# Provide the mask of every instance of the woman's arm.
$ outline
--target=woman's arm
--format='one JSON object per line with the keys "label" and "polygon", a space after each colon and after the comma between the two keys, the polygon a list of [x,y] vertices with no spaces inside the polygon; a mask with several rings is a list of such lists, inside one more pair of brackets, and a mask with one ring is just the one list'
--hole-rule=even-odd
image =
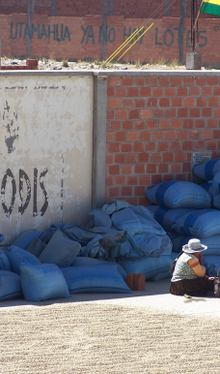
{"label": "woman's arm", "polygon": [[197,258],[193,258],[187,261],[188,264],[196,275],[199,277],[203,277],[204,276],[206,272],[206,268],[202,265],[200,263],[198,259]]}

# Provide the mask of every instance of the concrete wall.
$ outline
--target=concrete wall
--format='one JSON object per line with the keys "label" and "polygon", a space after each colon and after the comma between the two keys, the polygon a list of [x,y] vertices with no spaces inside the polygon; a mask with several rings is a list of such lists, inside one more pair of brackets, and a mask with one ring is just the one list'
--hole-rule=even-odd
{"label": "concrete wall", "polygon": [[113,199],[123,199],[135,205],[145,205],[149,203],[145,197],[145,190],[162,181],[177,179],[194,180],[192,171],[194,164],[210,158],[220,157],[220,71],[120,71],[100,70],[91,72],[12,72],[0,72],[0,118],[1,134],[0,153],[1,157],[0,170],[1,180],[0,231],[9,239],[14,237],[27,228],[44,228],[55,222],[69,222],[73,224],[83,224],[89,210]]}
{"label": "concrete wall", "polygon": [[1,131],[0,144],[0,171],[1,179],[0,232],[4,234],[6,242],[10,241],[21,232],[29,228],[44,229],[57,222],[66,222],[78,224],[85,222],[85,218],[92,205],[93,119],[93,102],[94,80],[92,74],[78,74],[34,73],[0,72],[0,127]]}

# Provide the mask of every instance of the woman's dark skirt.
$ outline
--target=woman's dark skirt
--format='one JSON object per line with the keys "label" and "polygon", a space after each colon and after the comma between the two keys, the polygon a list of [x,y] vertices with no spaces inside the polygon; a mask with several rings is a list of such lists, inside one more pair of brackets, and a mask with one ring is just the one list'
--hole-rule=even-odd
{"label": "woman's dark skirt", "polygon": [[170,289],[170,293],[176,295],[182,295],[186,294],[192,296],[206,296],[208,292],[212,292],[214,295],[214,280],[205,275],[206,276],[196,278],[194,279],[185,279],[180,281],[172,282],[171,283]]}

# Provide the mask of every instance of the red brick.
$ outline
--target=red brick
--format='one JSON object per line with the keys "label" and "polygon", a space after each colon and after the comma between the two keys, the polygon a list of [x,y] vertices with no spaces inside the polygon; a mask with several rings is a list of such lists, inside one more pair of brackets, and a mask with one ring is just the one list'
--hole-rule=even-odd
{"label": "red brick", "polygon": [[189,90],[189,95],[192,96],[200,96],[201,94],[201,87],[197,86],[192,86],[194,87],[190,87]]}
{"label": "red brick", "polygon": [[174,156],[173,152],[165,152],[167,153],[163,153],[163,162],[172,162],[174,158]]}
{"label": "red brick", "polygon": [[212,97],[208,98],[208,106],[211,107],[218,107],[219,105],[219,98],[217,97]]}
{"label": "red brick", "polygon": [[135,174],[140,174],[145,173],[145,165],[143,164],[139,164],[135,165],[135,166],[134,170]]}
{"label": "red brick", "polygon": [[212,130],[202,130],[201,133],[201,139],[212,139]]}
{"label": "red brick", "polygon": [[177,131],[177,139],[180,140],[184,140],[188,138],[188,131],[186,130],[181,130]]}
{"label": "red brick", "polygon": [[151,87],[141,87],[140,90],[140,96],[143,97],[147,97],[151,96]]}
{"label": "red brick", "polygon": [[176,152],[175,155],[175,162],[184,162],[186,159],[186,153],[184,152]]}
{"label": "red brick", "polygon": [[125,130],[132,130],[133,128],[133,122],[131,121],[123,121],[122,126],[124,131]]}
{"label": "red brick", "polygon": [[126,162],[129,163],[135,163],[133,164],[137,163],[137,153],[126,153]]}
{"label": "red brick", "polygon": [[177,119],[173,119],[171,122],[171,128],[174,129],[178,129],[182,128],[182,122],[184,121]]}
{"label": "red brick", "polygon": [[135,102],[135,107],[138,108],[145,107],[146,106],[145,101],[144,99],[136,99]]}
{"label": "red brick", "polygon": [[133,191],[132,187],[124,186],[122,188],[122,196],[132,196],[133,192]]}
{"label": "red brick", "polygon": [[134,195],[137,196],[143,196],[145,194],[145,190],[146,190],[145,186],[135,186],[134,189]]}
{"label": "red brick", "polygon": [[215,140],[211,140],[213,141],[207,141],[206,145],[206,149],[209,150],[213,150],[217,149],[217,141]]}
{"label": "red brick", "polygon": [[181,172],[181,164],[179,163],[171,163],[170,166],[170,171],[173,173]]}
{"label": "red brick", "polygon": [[118,143],[110,143],[108,147],[109,147],[109,152],[113,153],[121,151],[120,150],[120,144]]}
{"label": "red brick", "polygon": [[151,87],[159,85],[158,84],[158,80],[157,76],[151,76],[147,77],[147,85]]}
{"label": "red brick", "polygon": [[[123,163],[125,162],[125,154],[123,153],[117,153],[119,154],[115,154],[114,157],[114,162],[116,163],[120,163],[118,164]],[[113,162],[112,163],[113,165]]]}
{"label": "red brick", "polygon": [[146,172],[149,174],[156,173],[157,171],[157,165],[153,164],[150,164],[146,165],[146,170],[147,168]]}
{"label": "red brick", "polygon": [[195,122],[195,128],[204,128],[205,126],[205,120],[201,118],[200,119],[196,119]]}
{"label": "red brick", "polygon": [[184,98],[183,103],[184,107],[194,107],[195,105],[195,101],[193,97],[186,97],[188,98]]}
{"label": "red brick", "polygon": [[141,130],[145,128],[145,121],[139,120],[140,121],[135,121],[134,124],[134,128],[137,130]]}
{"label": "red brick", "polygon": [[200,86],[205,85],[207,84],[207,80],[206,76],[198,76],[195,78],[196,82],[195,84],[198,85],[202,85]]}
{"label": "red brick", "polygon": [[168,173],[169,169],[169,165],[164,163],[160,163],[158,166],[158,173]]}
{"label": "red brick", "polygon": [[170,150],[174,152],[179,151],[181,151],[182,147],[181,149],[181,142],[179,141],[173,141],[170,145]]}
{"label": "red brick", "polygon": [[134,185],[134,186],[138,184],[138,176],[127,176],[127,185]]}
{"label": "red brick", "polygon": [[163,130],[167,129],[170,129],[170,121],[168,120],[159,120],[159,129],[165,129]]}
{"label": "red brick", "polygon": [[186,150],[184,151],[189,150],[193,150],[193,144],[195,144],[191,141],[185,141],[187,142],[183,142],[182,146],[182,150]]}
{"label": "red brick", "polygon": [[125,143],[121,145],[121,151],[124,152],[131,152],[132,151],[132,147],[131,143]]}
{"label": "red brick", "polygon": [[178,87],[177,92],[177,96],[188,96],[188,87],[182,86],[180,87]]}
{"label": "red brick", "polygon": [[125,141],[126,139],[126,132],[122,131],[124,132],[121,132],[119,131],[115,133],[115,141]]}
{"label": "red brick", "polygon": [[140,113],[138,109],[132,109],[134,110],[129,110],[129,119],[135,119],[140,118]]}
{"label": "red brick", "polygon": [[109,83],[110,86],[121,86],[121,77],[119,76],[110,76]]}
{"label": "red brick", "polygon": [[144,152],[144,143],[139,142],[135,142],[133,146],[133,151],[136,152]]}
{"label": "red brick", "polygon": [[127,92],[127,88],[125,87],[115,87],[115,96],[118,97],[126,97]]}
{"label": "red brick", "polygon": [[123,99],[123,106],[121,107],[126,108],[133,108],[134,106],[134,104],[133,99]]}
{"label": "red brick", "polygon": [[176,87],[166,87],[165,90],[165,94],[166,98],[167,96],[172,97],[177,95]]}
{"label": "red brick", "polygon": [[171,99],[171,103],[172,107],[181,107],[182,105],[182,98],[178,97],[173,98]]}
{"label": "red brick", "polygon": [[189,115],[191,118],[196,117],[200,117],[200,109],[196,108],[193,108],[189,109]]}
{"label": "red brick", "polygon": [[115,186],[124,185],[125,185],[125,177],[123,176],[115,176]]}
{"label": "red brick", "polygon": [[162,159],[161,153],[160,152],[156,152],[154,153],[150,153],[150,157],[149,162],[152,163],[160,163]]}
{"label": "red brick", "polygon": [[218,120],[216,119],[207,119],[207,127],[210,128],[217,128],[218,126]]}
{"label": "red brick", "polygon": [[184,129],[188,129],[193,128],[194,124],[193,120],[191,119],[185,119],[187,120],[183,120],[183,127]]}
{"label": "red brick", "polygon": [[165,140],[175,140],[176,138],[176,131],[172,130],[167,131],[165,133],[165,137],[164,135]]}
{"label": "red brick", "polygon": [[194,85],[194,77],[192,76],[188,76],[190,77],[187,76],[185,77],[183,77],[183,84],[187,86],[191,86]]}
{"label": "red brick", "polygon": [[171,86],[182,86],[182,78],[177,76],[173,76],[172,78],[171,76]]}
{"label": "red brick", "polygon": [[107,90],[107,96],[109,97],[114,96],[115,88],[113,87],[108,87]]}
{"label": "red brick", "polygon": [[129,118],[127,116],[127,110],[123,109],[120,109],[116,110],[116,119],[125,119]]}
{"label": "red brick", "polygon": [[106,141],[109,142],[115,141],[114,140],[114,132],[107,132],[106,135]]}
{"label": "red brick", "polygon": [[151,178],[152,184],[154,185],[158,184],[162,182],[162,178],[161,174],[155,174],[157,175],[152,175]]}
{"label": "red brick", "polygon": [[146,142],[145,149],[146,152],[152,152],[156,151],[157,147],[157,143],[155,142]]}
{"label": "red brick", "polygon": [[106,177],[105,182],[106,186],[109,186],[107,187],[111,186],[112,188],[113,184],[113,177]]}
{"label": "red brick", "polygon": [[110,130],[113,131],[117,131],[121,129],[121,123],[120,121],[116,121],[112,120],[111,122],[110,120]]}
{"label": "red brick", "polygon": [[170,82],[170,78],[168,77],[161,76],[160,78],[159,76],[159,85],[162,86],[169,86]]}
{"label": "red brick", "polygon": [[111,108],[121,108],[121,99],[117,99],[116,98],[112,99],[109,99],[109,103],[108,107]]}
{"label": "red brick", "polygon": [[139,153],[138,158],[138,162],[142,163],[143,162],[148,162],[149,160],[149,154],[147,153]]}
{"label": "red brick", "polygon": [[140,86],[144,86],[146,82],[145,83],[145,78],[143,77],[136,77],[135,80],[135,85]]}
{"label": "red brick", "polygon": [[163,98],[159,99],[159,106],[162,107],[169,107],[170,105],[170,99],[168,98]]}
{"label": "red brick", "polygon": [[164,132],[162,131],[153,131],[153,138],[152,136],[153,140],[157,141],[158,140],[165,140],[163,139],[164,135]]}
{"label": "red brick", "polygon": [[162,109],[155,109],[154,112],[154,117],[159,119],[160,118],[164,118],[164,110]]}
{"label": "red brick", "polygon": [[158,121],[154,119],[155,120],[147,120],[147,128],[148,130],[157,129],[158,125]]}
{"label": "red brick", "polygon": [[128,132],[127,136],[127,140],[130,141],[138,141],[139,139],[139,132],[135,131],[131,132]]}
{"label": "red brick", "polygon": [[156,98],[149,98],[147,101],[147,107],[157,107],[158,105],[158,99]]}
{"label": "red brick", "polygon": [[209,76],[207,79],[207,84],[210,85],[218,85],[219,84],[218,79],[218,77],[214,76]]}
{"label": "red brick", "polygon": [[141,131],[140,134],[140,140],[143,141],[150,141],[151,137],[151,135],[149,131]]}
{"label": "red brick", "polygon": [[198,98],[197,99],[197,106],[202,107],[206,107],[207,105],[207,97],[200,97]]}
{"label": "red brick", "polygon": [[114,155],[112,154],[106,154],[106,164],[113,164],[114,160]]}
{"label": "red brick", "polygon": [[109,188],[109,197],[112,198],[118,198],[120,195],[120,189],[119,187],[115,187],[113,188]]}
{"label": "red brick", "polygon": [[164,95],[164,91],[163,87],[154,87],[153,89],[152,96],[155,97],[163,97]]}
{"label": "red brick", "polygon": [[132,86],[133,84],[133,79],[134,78],[125,76],[123,77],[122,78],[122,85],[125,86]]}
{"label": "red brick", "polygon": [[202,108],[202,117],[212,117],[212,108]]}
{"label": "red brick", "polygon": [[152,110],[150,109],[141,109],[141,119],[145,119],[152,118]]}
{"label": "red brick", "polygon": [[112,175],[116,175],[120,173],[120,169],[119,165],[113,165],[109,166],[109,174]]}
{"label": "red brick", "polygon": [[167,142],[159,142],[158,145],[158,151],[160,152],[164,152],[169,150],[169,143]]}
{"label": "red brick", "polygon": [[205,148],[205,142],[203,141],[195,141],[194,144],[194,149],[197,150],[204,150]]}
{"label": "red brick", "polygon": [[206,87],[207,86],[203,86],[202,88],[201,86],[202,92],[202,96],[212,96],[213,94],[213,88],[208,86]]}
{"label": "red brick", "polygon": [[150,183],[150,175],[144,174],[146,175],[140,175],[139,178],[139,183],[142,185],[149,185]]}
{"label": "red brick", "polygon": [[129,87],[127,90],[127,96],[130,97],[138,97],[139,95],[139,89],[136,87]]}
{"label": "red brick", "polygon": [[189,139],[199,139],[200,137],[200,131],[198,130],[190,130],[189,133]]}

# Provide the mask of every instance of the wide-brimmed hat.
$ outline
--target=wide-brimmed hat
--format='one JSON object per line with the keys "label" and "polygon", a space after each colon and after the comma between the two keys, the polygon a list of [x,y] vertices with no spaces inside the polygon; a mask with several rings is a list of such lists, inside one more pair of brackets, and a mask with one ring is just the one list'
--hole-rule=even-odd
{"label": "wide-brimmed hat", "polygon": [[189,253],[200,252],[206,250],[208,247],[202,244],[201,243],[199,239],[193,238],[188,241],[188,244],[184,245],[182,248],[183,251],[187,253]]}

